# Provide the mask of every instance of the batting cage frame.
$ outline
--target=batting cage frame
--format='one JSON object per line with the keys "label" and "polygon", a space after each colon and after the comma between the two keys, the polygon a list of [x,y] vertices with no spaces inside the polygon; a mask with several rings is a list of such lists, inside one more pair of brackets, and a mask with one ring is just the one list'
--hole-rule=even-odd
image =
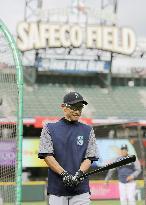
{"label": "batting cage frame", "polygon": [[16,74],[17,92],[18,102],[16,110],[16,122],[15,122],[17,129],[16,127],[17,138],[18,136],[17,142],[17,146],[16,144],[17,150],[17,157],[16,162],[17,160],[16,167],[16,187],[15,191],[16,197],[15,203],[16,205],[20,205],[22,200],[22,145],[23,127],[23,68],[22,64],[21,57],[19,50],[18,50],[14,39],[4,22],[0,19],[0,31],[3,35],[5,40],[8,44],[8,46],[12,54],[13,59],[15,64],[16,70]]}

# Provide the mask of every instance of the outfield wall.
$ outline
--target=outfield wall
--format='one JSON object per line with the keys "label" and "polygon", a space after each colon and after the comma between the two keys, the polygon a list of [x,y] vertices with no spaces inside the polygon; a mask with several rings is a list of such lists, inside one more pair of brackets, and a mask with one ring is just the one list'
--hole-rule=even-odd
{"label": "outfield wall", "polygon": [[[98,180],[100,181],[94,180],[90,181],[91,196],[91,200],[115,200],[119,199],[118,182],[119,181],[115,180],[110,181],[109,185],[107,186],[103,180]],[[46,193],[47,183],[44,181],[31,181],[33,182],[29,182],[23,183],[22,192],[22,201],[25,202],[41,201],[45,201],[46,197]],[[137,186],[136,197],[139,201],[144,199],[144,181],[142,180],[137,180]],[[6,202],[9,202],[4,194],[7,189],[11,187],[13,187],[14,183],[12,182],[1,182],[0,185],[0,189],[2,193],[3,200]]]}

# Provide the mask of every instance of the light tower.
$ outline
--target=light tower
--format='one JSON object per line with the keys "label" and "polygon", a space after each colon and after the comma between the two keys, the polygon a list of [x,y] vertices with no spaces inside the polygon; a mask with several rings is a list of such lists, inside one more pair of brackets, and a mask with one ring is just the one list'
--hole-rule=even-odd
{"label": "light tower", "polygon": [[[83,23],[88,24],[92,23],[106,25],[116,25],[117,4],[117,0],[71,0],[70,8],[66,8],[66,18],[61,16],[65,14],[65,10],[61,11],[61,9],[59,12],[59,8],[50,11],[48,7],[46,11],[43,7],[44,0],[25,0],[25,5],[24,20],[28,22],[33,21],[46,21],[51,22],[52,20],[51,15],[54,14],[53,18],[56,14],[56,19],[61,20],[65,22],[68,22],[75,21],[79,23]],[[25,61],[29,61],[30,66],[35,59],[35,57],[32,58],[33,55],[36,55],[36,51],[31,51],[22,53],[24,54]],[[43,56],[46,56],[47,49],[42,49],[37,51],[37,55],[39,54]],[[109,56],[109,53],[99,51],[98,54],[102,55],[101,56],[101,57],[105,55]],[[57,10],[58,9],[58,13],[57,15]]]}
{"label": "light tower", "polygon": [[[28,22],[35,21],[40,21],[40,12],[42,8],[43,0],[25,0],[25,4],[24,17],[24,21]],[[32,62],[34,62],[36,53],[37,51],[35,50],[34,50],[27,52],[23,52],[23,60],[24,64],[28,64],[32,65]]]}

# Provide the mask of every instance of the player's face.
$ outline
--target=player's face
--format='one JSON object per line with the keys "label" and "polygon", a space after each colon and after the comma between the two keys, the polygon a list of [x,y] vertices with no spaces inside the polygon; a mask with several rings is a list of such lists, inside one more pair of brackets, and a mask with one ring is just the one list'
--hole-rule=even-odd
{"label": "player's face", "polygon": [[78,121],[80,116],[81,116],[82,110],[84,106],[82,102],[80,102],[72,105],[68,105],[64,107],[64,112],[66,119],[68,119],[70,121]]}
{"label": "player's face", "polygon": [[122,149],[121,152],[122,157],[124,157],[128,156],[128,150],[124,149]]}

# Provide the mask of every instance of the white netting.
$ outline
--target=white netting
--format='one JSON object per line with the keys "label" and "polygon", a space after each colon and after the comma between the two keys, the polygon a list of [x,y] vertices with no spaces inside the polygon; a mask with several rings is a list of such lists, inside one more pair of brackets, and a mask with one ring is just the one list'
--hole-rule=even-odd
{"label": "white netting", "polygon": [[16,181],[16,162],[17,128],[16,124],[17,114],[18,93],[17,89],[16,76],[16,69],[14,61],[12,52],[2,32],[0,32],[0,204],[9,202],[11,204],[15,203],[16,197],[15,193]]}

